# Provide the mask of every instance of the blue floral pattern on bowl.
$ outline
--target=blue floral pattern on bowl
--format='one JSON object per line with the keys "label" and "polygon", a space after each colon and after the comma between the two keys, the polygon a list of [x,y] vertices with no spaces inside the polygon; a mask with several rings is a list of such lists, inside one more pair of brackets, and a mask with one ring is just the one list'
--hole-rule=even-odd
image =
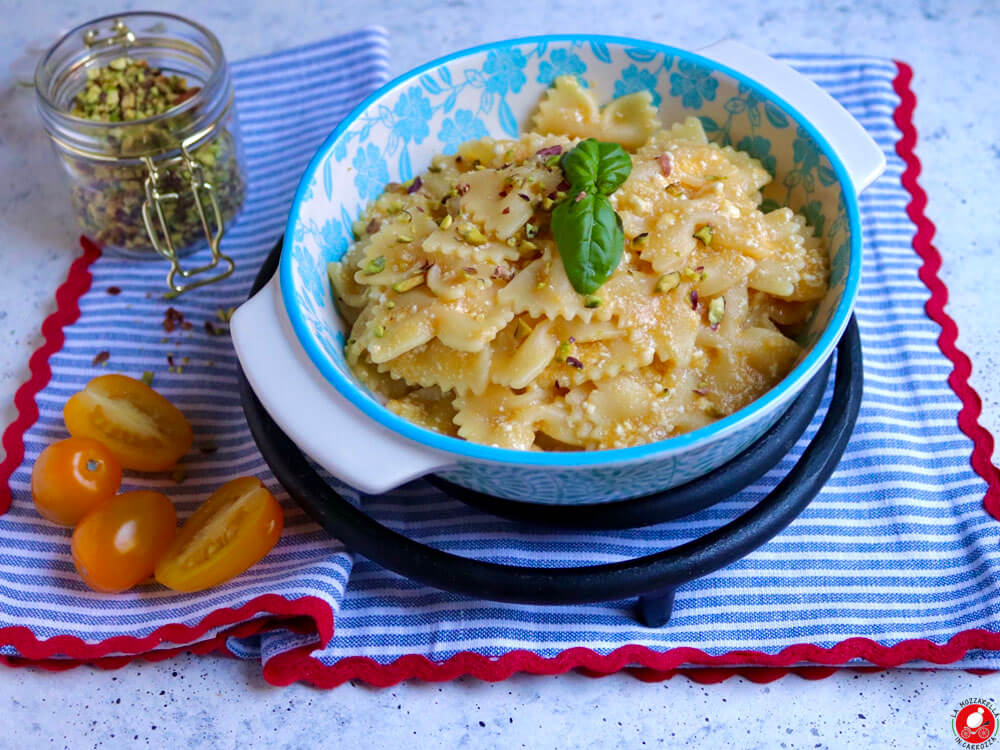
{"label": "blue floral pattern on bowl", "polygon": [[[282,292],[293,327],[306,352],[327,379],[368,416],[408,438],[452,455],[455,464],[440,474],[467,487],[503,496],[548,503],[598,502],[641,494],[690,481],[738,454],[773,424],[821,362],[813,350],[835,317],[845,317],[844,293],[861,242],[857,236],[855,196],[843,167],[795,111],[751,81],[695,54],[651,43],[602,37],[569,36],[514,40],[460,53],[420,68],[376,93],[337,128],[305,172],[289,219],[281,271]],[[526,127],[542,93],[557,75],[577,75],[605,101],[639,90],[650,90],[666,125],[696,114],[710,139],[748,151],[776,178],[764,191],[764,211],[787,205],[804,214],[832,252],[831,290],[817,309],[801,342],[807,349],[802,362],[777,388],[740,412],[704,429],[658,444],[590,453],[523,453],[472,444],[417,428],[384,409],[358,384],[343,358],[343,325],[336,314],[325,272],[325,263],[338,259],[350,245],[352,223],[389,181],[407,181],[423,168],[437,152],[453,153],[461,142],[486,136],[515,138]],[[824,341],[827,356],[834,342]]]}

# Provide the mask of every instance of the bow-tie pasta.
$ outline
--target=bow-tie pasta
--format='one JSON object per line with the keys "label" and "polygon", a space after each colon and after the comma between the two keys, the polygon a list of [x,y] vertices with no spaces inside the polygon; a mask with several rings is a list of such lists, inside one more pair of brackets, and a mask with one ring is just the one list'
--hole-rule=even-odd
{"label": "bow-tie pasta", "polygon": [[[785,208],[761,212],[761,189],[772,179],[759,161],[740,151],[709,143],[697,117],[664,128],[647,93],[632,94],[603,107],[573,78],[560,78],[546,93],[533,120],[534,129],[517,140],[484,139],[462,145],[454,156],[439,155],[412,184],[388,186],[356,225],[360,238],[343,258],[328,269],[340,313],[351,326],[345,354],[360,382],[380,397],[391,411],[423,427],[475,442],[522,450],[611,449],[657,441],[704,426],[747,405],[783,379],[802,354],[794,338],[827,290],[829,266],[826,250],[802,217]],[[587,137],[618,143],[631,153],[633,167],[627,179],[609,198],[625,229],[625,253],[610,279],[593,295],[578,295],[567,277],[550,226],[553,209],[569,190],[556,157]]]}

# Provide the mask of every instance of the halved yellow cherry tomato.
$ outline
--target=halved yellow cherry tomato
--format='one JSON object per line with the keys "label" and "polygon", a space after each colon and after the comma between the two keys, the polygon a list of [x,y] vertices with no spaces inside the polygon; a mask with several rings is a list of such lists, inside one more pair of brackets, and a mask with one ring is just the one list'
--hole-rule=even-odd
{"label": "halved yellow cherry tomato", "polygon": [[176,534],[176,513],[170,500],[161,493],[143,490],[120,494],[103,503],[84,517],[76,527],[72,537],[72,556],[77,570],[87,585],[98,591],[114,593],[124,591],[149,578]]}
{"label": "halved yellow cherry tomato", "polygon": [[174,590],[187,592],[198,591],[217,585],[243,572],[263,558],[277,542],[283,529],[283,512],[279,503],[257,477],[244,477],[227,482],[212,494],[185,522],[164,556],[156,566],[155,577],[162,584]]}
{"label": "halved yellow cherry tomato", "polygon": [[31,482],[32,497],[37,510],[45,518],[62,525],[73,526],[86,514],[118,491],[122,478],[122,470],[118,461],[103,443],[87,438],[72,437],[52,443],[40,453],[32,469]]}
{"label": "halved yellow cherry tomato", "polygon": [[191,428],[182,413],[165,398],[140,381],[123,375],[109,374],[92,379],[83,390],[73,395],[64,407],[64,419],[69,432],[75,437],[89,437],[104,443],[125,468],[142,471],[162,471],[172,468],[189,449],[193,438]]}

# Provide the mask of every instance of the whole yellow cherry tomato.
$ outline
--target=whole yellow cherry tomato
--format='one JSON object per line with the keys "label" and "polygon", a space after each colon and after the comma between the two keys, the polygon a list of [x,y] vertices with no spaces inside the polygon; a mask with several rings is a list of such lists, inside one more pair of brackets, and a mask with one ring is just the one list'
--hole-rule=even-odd
{"label": "whole yellow cherry tomato", "polygon": [[176,534],[176,513],[170,500],[163,494],[152,491],[134,491],[117,495],[97,507],[84,517],[75,528],[72,538],[72,557],[78,572],[88,586],[98,591],[113,593],[124,591],[149,578]]}
{"label": "whole yellow cherry tomato", "polygon": [[73,526],[85,515],[117,492],[122,481],[122,470],[119,463],[106,446],[94,439],[71,437],[51,444],[40,453],[32,469],[31,482],[32,497],[39,513],[46,518],[62,525]]}

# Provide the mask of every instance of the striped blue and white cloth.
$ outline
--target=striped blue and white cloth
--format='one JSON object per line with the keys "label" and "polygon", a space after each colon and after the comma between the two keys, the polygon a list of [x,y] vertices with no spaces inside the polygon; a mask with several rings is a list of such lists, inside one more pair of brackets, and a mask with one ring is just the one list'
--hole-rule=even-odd
{"label": "striped blue and white cloth", "polygon": [[[119,634],[146,638],[168,623],[195,625],[219,608],[237,608],[264,594],[322,602],[335,616],[335,632],[325,645],[317,634],[276,630],[227,642],[232,653],[267,663],[297,658],[314,674],[358,656],[384,666],[412,653],[440,663],[464,651],[494,659],[521,649],[549,658],[581,645],[602,655],[631,644],[659,653],[683,646],[714,655],[745,649],[774,654],[799,643],[829,648],[857,636],[888,647],[913,638],[943,644],[963,630],[1000,631],[998,524],[981,507],[987,484],[970,468],[971,441],[956,426],[960,402],[946,381],[952,367],[935,343],[941,329],[923,311],[930,294],[917,275],[921,263],[912,246],[915,228],[904,210],[910,199],[900,182],[904,165],[894,148],[901,135],[892,119],[900,100],[892,88],[897,66],[878,58],[804,55],[784,57],[840,100],[883,146],[888,170],[863,196],[864,282],[857,309],[865,353],[866,393],[854,437],[836,473],[815,501],[786,531],[738,563],[680,588],[671,624],[658,630],[639,626],[628,600],[564,607],[515,605],[473,600],[425,588],[351,555],[317,528],[281,493],[288,523],[280,544],[263,562],[231,583],[201,594],[180,596],[152,586],[119,596],[95,595],[78,582],[69,557],[69,533],[39,520],[28,490],[31,461],[46,444],[63,436],[61,405],[96,372],[91,359],[102,349],[112,353],[105,371],[155,372],[155,386],[190,416],[198,441],[213,440],[220,449],[187,460],[188,479],[180,486],[165,478],[126,478],[127,487],[165,488],[185,516],[220,482],[235,475],[258,474],[278,492],[246,429],[235,385],[235,359],[227,338],[207,336],[201,322],[245,298],[257,268],[280,232],[298,176],[314,149],[352,104],[386,78],[386,43],[381,31],[366,30],[337,40],[233,66],[250,183],[247,207],[225,242],[239,270],[207,295],[186,295],[173,303],[195,327],[163,337],[162,268],[103,257],[93,265],[94,287],[80,300],[81,318],[66,330],[66,345],[51,358],[52,381],[37,397],[41,417],[26,433],[26,461],[12,476],[13,507],[0,521],[0,626],[25,625],[39,638],[70,633],[90,645]],[[738,496],[682,521],[629,531],[570,533],[530,529],[474,511],[417,481],[388,497],[363,501],[376,518],[438,548],[486,560],[528,565],[579,565],[628,559],[689,540],[743,512],[775,486],[803,449],[802,443],[776,469]],[[972,650],[955,667],[1000,667],[996,652]],[[167,354],[188,358],[181,373],[168,372]],[[0,633],[1,653],[19,654]],[[111,285],[122,287],[119,297],[104,293]]]}

